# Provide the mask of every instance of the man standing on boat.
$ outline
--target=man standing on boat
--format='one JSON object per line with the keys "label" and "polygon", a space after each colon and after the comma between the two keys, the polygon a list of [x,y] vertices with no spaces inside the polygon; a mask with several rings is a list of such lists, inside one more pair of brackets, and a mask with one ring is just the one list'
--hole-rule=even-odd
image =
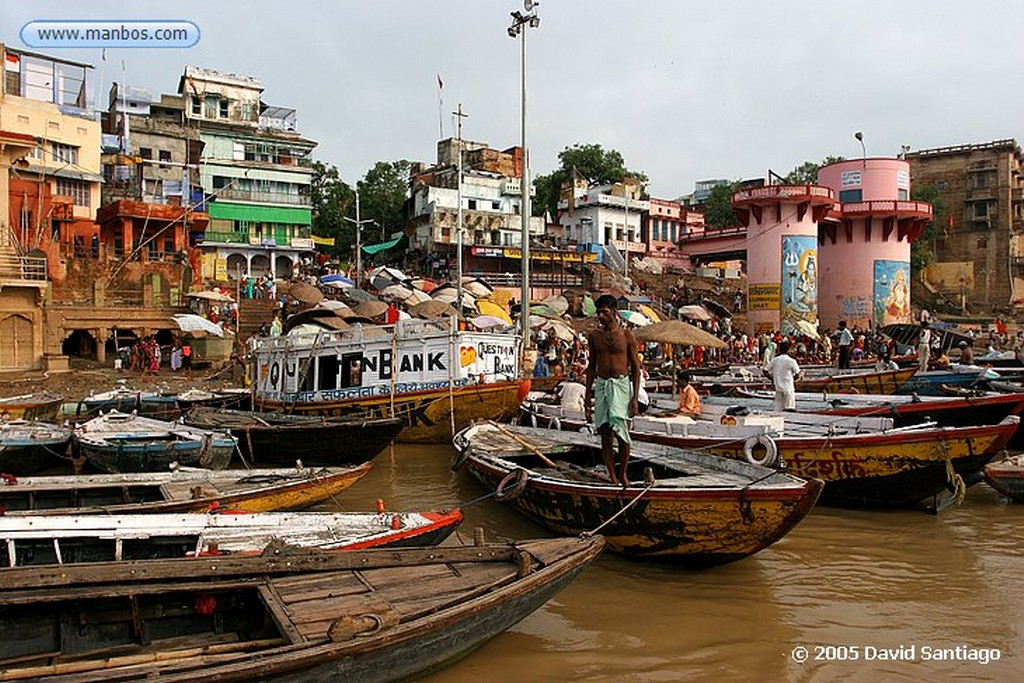
{"label": "man standing on boat", "polygon": [[[587,336],[592,360],[587,367],[586,378],[587,395],[585,404],[589,418],[593,410],[593,424],[601,435],[603,457],[613,484],[627,486],[628,482],[626,471],[630,453],[629,419],[637,414],[639,385],[641,376],[636,339],[631,332],[623,328],[614,297],[604,294],[596,300],[596,313],[600,327]],[[612,434],[618,442],[618,469],[615,461]],[[596,398],[592,409],[590,401],[591,397]]]}
{"label": "man standing on boat", "polygon": [[850,369],[850,363],[853,345],[853,336],[847,326],[847,322],[843,320],[838,323],[839,334],[838,339],[838,369]]}
{"label": "man standing on boat", "polygon": [[928,321],[922,321],[918,341],[918,350],[919,371],[924,372],[928,370],[928,362],[930,358],[931,334]]}
{"label": "man standing on boat", "polygon": [[796,360],[789,356],[790,342],[783,340],[778,347],[778,353],[765,371],[771,378],[775,388],[774,407],[775,411],[795,410],[795,378],[802,373]]}

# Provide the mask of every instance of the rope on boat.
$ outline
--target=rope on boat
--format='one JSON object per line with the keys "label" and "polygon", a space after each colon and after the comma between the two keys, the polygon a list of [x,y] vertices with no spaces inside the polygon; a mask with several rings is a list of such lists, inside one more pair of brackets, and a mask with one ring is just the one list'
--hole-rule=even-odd
{"label": "rope on boat", "polygon": [[603,528],[609,524],[631,507],[657,483],[652,479],[643,490],[639,493],[616,513],[606,520],[593,530],[581,534],[581,538],[588,538],[600,532]]}
{"label": "rope on boat", "polygon": [[948,483],[953,487],[954,495],[957,505],[963,504],[967,491],[967,487],[961,475],[956,472],[952,462],[952,458],[945,458],[945,464]]}

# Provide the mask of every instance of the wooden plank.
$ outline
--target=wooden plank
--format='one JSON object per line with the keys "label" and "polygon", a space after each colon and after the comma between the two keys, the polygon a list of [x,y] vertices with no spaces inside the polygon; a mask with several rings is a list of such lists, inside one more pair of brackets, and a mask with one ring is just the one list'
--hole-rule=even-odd
{"label": "wooden plank", "polygon": [[183,592],[204,592],[221,591],[256,587],[263,577],[229,580],[205,581],[188,581],[134,585],[114,585],[83,587],[71,591],[64,588],[49,588],[36,590],[0,591],[0,605],[30,604],[34,602],[57,602],[71,600],[83,600],[113,597]]}
{"label": "wooden plank", "polygon": [[350,594],[360,594],[368,592],[368,588],[351,572],[333,572],[321,575],[278,578],[273,580],[276,590],[286,604],[306,600]]}
{"label": "wooden plank", "polygon": [[7,591],[22,588],[63,587],[84,584],[109,584],[122,585],[136,582],[199,576],[222,577],[250,574],[274,575],[359,569],[395,568],[426,567],[453,562],[507,562],[513,557],[514,547],[510,545],[491,545],[482,547],[456,546],[429,548],[383,549],[337,552],[323,552],[296,550],[268,556],[223,556],[165,560],[149,560],[94,563],[75,565],[44,566],[4,568],[2,574],[5,591],[0,592],[0,605],[5,601]]}
{"label": "wooden plank", "polygon": [[268,581],[259,586],[259,592],[267,609],[280,632],[293,643],[305,642],[306,638],[299,632],[292,620],[289,611],[274,587],[272,582]]}

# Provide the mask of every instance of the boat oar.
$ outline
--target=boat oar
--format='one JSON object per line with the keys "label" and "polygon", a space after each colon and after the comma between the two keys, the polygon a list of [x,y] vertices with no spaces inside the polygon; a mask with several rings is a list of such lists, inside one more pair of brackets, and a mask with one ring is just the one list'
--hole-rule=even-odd
{"label": "boat oar", "polygon": [[565,469],[553,461],[535,446],[519,436],[514,434],[506,429],[498,423],[488,419],[488,423],[494,427],[500,432],[522,446],[526,448],[541,459],[546,465],[560,470]]}

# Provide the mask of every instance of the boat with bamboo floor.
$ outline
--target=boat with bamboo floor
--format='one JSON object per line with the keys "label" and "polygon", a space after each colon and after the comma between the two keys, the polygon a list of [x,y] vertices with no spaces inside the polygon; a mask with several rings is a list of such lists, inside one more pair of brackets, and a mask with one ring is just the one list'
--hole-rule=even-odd
{"label": "boat with bamboo floor", "polygon": [[293,547],[331,551],[383,547],[428,546],[440,543],[456,529],[464,517],[460,510],[451,511],[358,513],[290,512],[230,513],[181,513],[104,515],[0,516],[0,583],[5,567],[179,558],[191,556],[250,555]]}
{"label": "boat with bamboo floor", "polygon": [[72,435],[72,428],[49,423],[24,420],[0,421],[0,472],[16,475],[24,475],[39,471],[58,463],[62,458],[66,458]]}
{"label": "boat with bamboo floor", "polygon": [[229,465],[237,445],[237,439],[226,430],[215,431],[113,410],[77,426],[74,432],[74,444],[78,455],[83,456],[95,467],[111,473],[156,471],[166,470],[173,462],[183,466],[211,469],[224,469]]}
{"label": "boat with bamboo floor", "polygon": [[245,462],[252,466],[280,466],[300,458],[305,465],[324,466],[357,464],[371,460],[392,442],[403,428],[405,423],[396,418],[352,418],[241,411],[201,406],[191,409],[184,417],[186,424],[209,430],[228,431],[237,439],[239,450]]}
{"label": "boat with bamboo floor", "polygon": [[254,352],[255,369],[252,404],[257,411],[359,417],[365,419],[398,418],[404,423],[398,442],[449,443],[455,432],[476,420],[512,418],[528,384],[519,380],[519,336],[508,334],[458,330],[454,320],[409,319],[390,325],[353,325],[351,329],[289,334],[281,337],[261,338]]}
{"label": "boat with bamboo floor", "polygon": [[605,543],[600,536],[433,548],[373,549],[334,553],[298,550],[261,556],[184,559],[14,568],[3,571],[4,590],[0,592],[0,618],[7,634],[0,642],[0,669],[9,680],[73,683],[101,681],[162,681],[180,683],[199,681],[388,682],[423,676],[456,661],[533,612],[571,582],[599,555]]}
{"label": "boat with bamboo floor", "polygon": [[778,541],[808,514],[822,490],[821,481],[801,479],[772,469],[655,444],[634,443],[628,468],[629,486],[613,485],[603,462],[599,438],[583,434],[492,423],[476,424],[459,433],[453,441],[458,452],[452,468],[464,467],[488,489],[496,491],[495,497],[556,533],[578,535],[597,531],[606,536],[609,549],[635,559],[663,560],[694,565],[715,565],[742,559]]}
{"label": "boat with bamboo floor", "polygon": [[185,468],[165,472],[16,477],[8,474],[0,480],[0,504],[6,515],[125,514],[193,511],[200,512],[220,508],[253,512],[304,509],[331,499],[352,485],[370,471],[372,465],[366,464],[344,468],[294,468],[219,471]]}

